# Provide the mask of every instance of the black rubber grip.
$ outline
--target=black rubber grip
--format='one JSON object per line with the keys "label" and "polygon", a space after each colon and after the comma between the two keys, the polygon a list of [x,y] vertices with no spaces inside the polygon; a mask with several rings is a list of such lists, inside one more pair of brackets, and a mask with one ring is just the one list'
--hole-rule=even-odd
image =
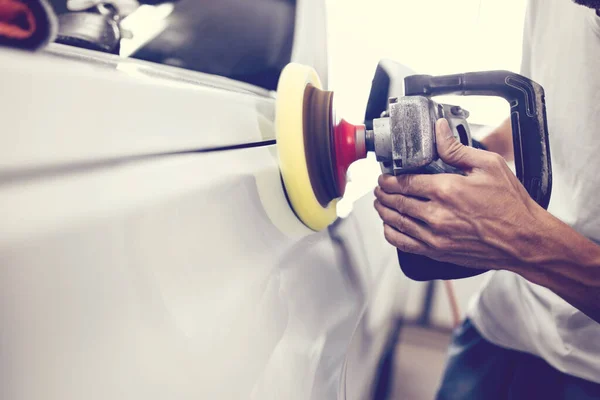
{"label": "black rubber grip", "polygon": [[450,280],[461,279],[478,275],[488,271],[487,269],[480,269],[470,268],[450,263],[438,261],[420,255],[402,252],[397,249],[398,258],[400,266],[405,275],[409,278],[416,281],[445,280]]}
{"label": "black rubber grip", "polygon": [[[547,208],[550,199],[552,183],[552,176],[544,93],[543,88],[538,84],[520,75],[507,71],[487,71],[435,77],[427,75],[416,75],[405,78],[405,94],[432,96],[452,94],[490,96],[502,97],[510,103],[516,174],[532,198],[542,207]],[[409,278],[419,281],[459,279],[477,275],[487,271],[483,269],[469,268],[454,264],[434,260],[423,256],[398,251],[398,257],[401,269]],[[482,147],[479,142],[473,147]]]}

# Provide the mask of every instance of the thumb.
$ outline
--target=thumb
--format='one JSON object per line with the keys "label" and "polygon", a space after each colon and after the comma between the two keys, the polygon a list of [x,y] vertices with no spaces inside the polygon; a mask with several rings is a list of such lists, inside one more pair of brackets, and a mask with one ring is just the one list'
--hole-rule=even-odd
{"label": "thumb", "polygon": [[438,155],[445,163],[460,169],[469,169],[475,167],[478,163],[479,155],[477,150],[471,147],[463,145],[453,134],[446,119],[441,118],[436,121],[436,142]]}

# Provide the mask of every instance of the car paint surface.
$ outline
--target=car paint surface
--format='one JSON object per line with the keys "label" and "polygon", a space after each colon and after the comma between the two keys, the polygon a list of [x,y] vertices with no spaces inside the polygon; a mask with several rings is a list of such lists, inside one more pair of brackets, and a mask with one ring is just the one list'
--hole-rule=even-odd
{"label": "car paint surface", "polygon": [[[277,149],[273,141],[274,93],[218,77],[55,45],[39,55],[0,50],[0,84],[11,96],[0,96],[2,126],[0,155],[0,399],[157,399],[161,398],[290,399],[368,398],[372,393],[382,352],[393,326],[396,303],[404,285],[393,250],[385,241],[368,186],[353,200],[355,211],[323,232],[312,232],[302,225],[288,205],[277,166]],[[376,182],[377,164],[371,166],[373,187]]]}
{"label": "car paint surface", "polygon": [[0,53],[0,62],[3,66],[2,85],[4,92],[10,94],[0,97],[2,114],[21,118],[5,118],[3,122],[3,145],[0,149],[0,168],[1,172],[74,164],[99,162],[113,159],[209,149],[273,140],[274,132],[268,121],[274,118],[274,95],[262,89],[223,78],[135,60],[124,60],[119,57],[60,45],[51,45],[45,53],[35,54],[3,49]]}
{"label": "car paint surface", "polygon": [[[4,227],[0,236],[1,314],[3,353],[0,361],[2,398],[18,399],[135,398],[334,398],[340,389],[341,371],[357,326],[375,336],[386,335],[391,299],[383,299],[385,318],[369,326],[367,315],[376,313],[372,301],[381,278],[395,270],[393,254],[382,245],[380,226],[371,212],[362,212],[364,221],[355,213],[327,231],[313,234],[301,225],[287,205],[274,159],[274,146],[219,152],[160,157],[90,170],[75,171],[57,176],[13,182],[0,187],[0,211]],[[366,357],[378,356],[377,348],[368,347],[356,366],[364,372],[350,383],[367,391],[376,365]],[[377,248],[383,251],[368,253],[365,247]]]}

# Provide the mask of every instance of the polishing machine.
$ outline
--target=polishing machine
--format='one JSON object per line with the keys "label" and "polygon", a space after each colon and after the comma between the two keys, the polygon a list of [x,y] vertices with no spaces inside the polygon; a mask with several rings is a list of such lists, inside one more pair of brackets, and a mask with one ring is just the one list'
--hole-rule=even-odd
{"label": "polishing machine", "polygon": [[[485,71],[443,76],[415,75],[406,77],[404,81],[404,97],[390,97],[380,117],[372,120],[372,129],[336,118],[333,92],[323,90],[318,76],[312,68],[293,63],[284,67],[278,84],[276,108],[276,132],[281,174],[292,208],[303,223],[313,230],[323,230],[336,219],[336,203],[344,194],[347,170],[354,161],[366,157],[367,152],[374,152],[384,174],[398,175],[408,173],[463,173],[438,158],[436,147],[435,124],[438,118],[447,119],[454,136],[466,146],[482,147],[472,138],[467,120],[469,113],[458,106],[437,103],[431,97],[448,94],[494,96],[502,97],[510,103],[516,174],[533,199],[543,207],[548,207],[551,190],[551,168],[547,129],[544,91],[540,85],[523,76],[506,71]],[[475,275],[483,271],[435,261],[425,257],[398,251],[401,267],[408,276],[417,280],[454,279]]]}

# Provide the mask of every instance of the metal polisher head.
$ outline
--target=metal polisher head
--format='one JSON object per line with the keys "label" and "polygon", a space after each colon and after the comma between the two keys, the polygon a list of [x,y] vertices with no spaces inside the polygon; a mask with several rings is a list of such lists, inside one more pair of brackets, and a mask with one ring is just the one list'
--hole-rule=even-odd
{"label": "metal polisher head", "polygon": [[354,125],[344,120],[336,121],[333,103],[333,92],[321,90],[309,84],[305,89],[303,105],[303,120],[305,153],[310,180],[316,197],[321,205],[325,206],[335,199],[342,197],[345,191],[347,170],[352,162],[366,157],[365,134],[365,125]]}

